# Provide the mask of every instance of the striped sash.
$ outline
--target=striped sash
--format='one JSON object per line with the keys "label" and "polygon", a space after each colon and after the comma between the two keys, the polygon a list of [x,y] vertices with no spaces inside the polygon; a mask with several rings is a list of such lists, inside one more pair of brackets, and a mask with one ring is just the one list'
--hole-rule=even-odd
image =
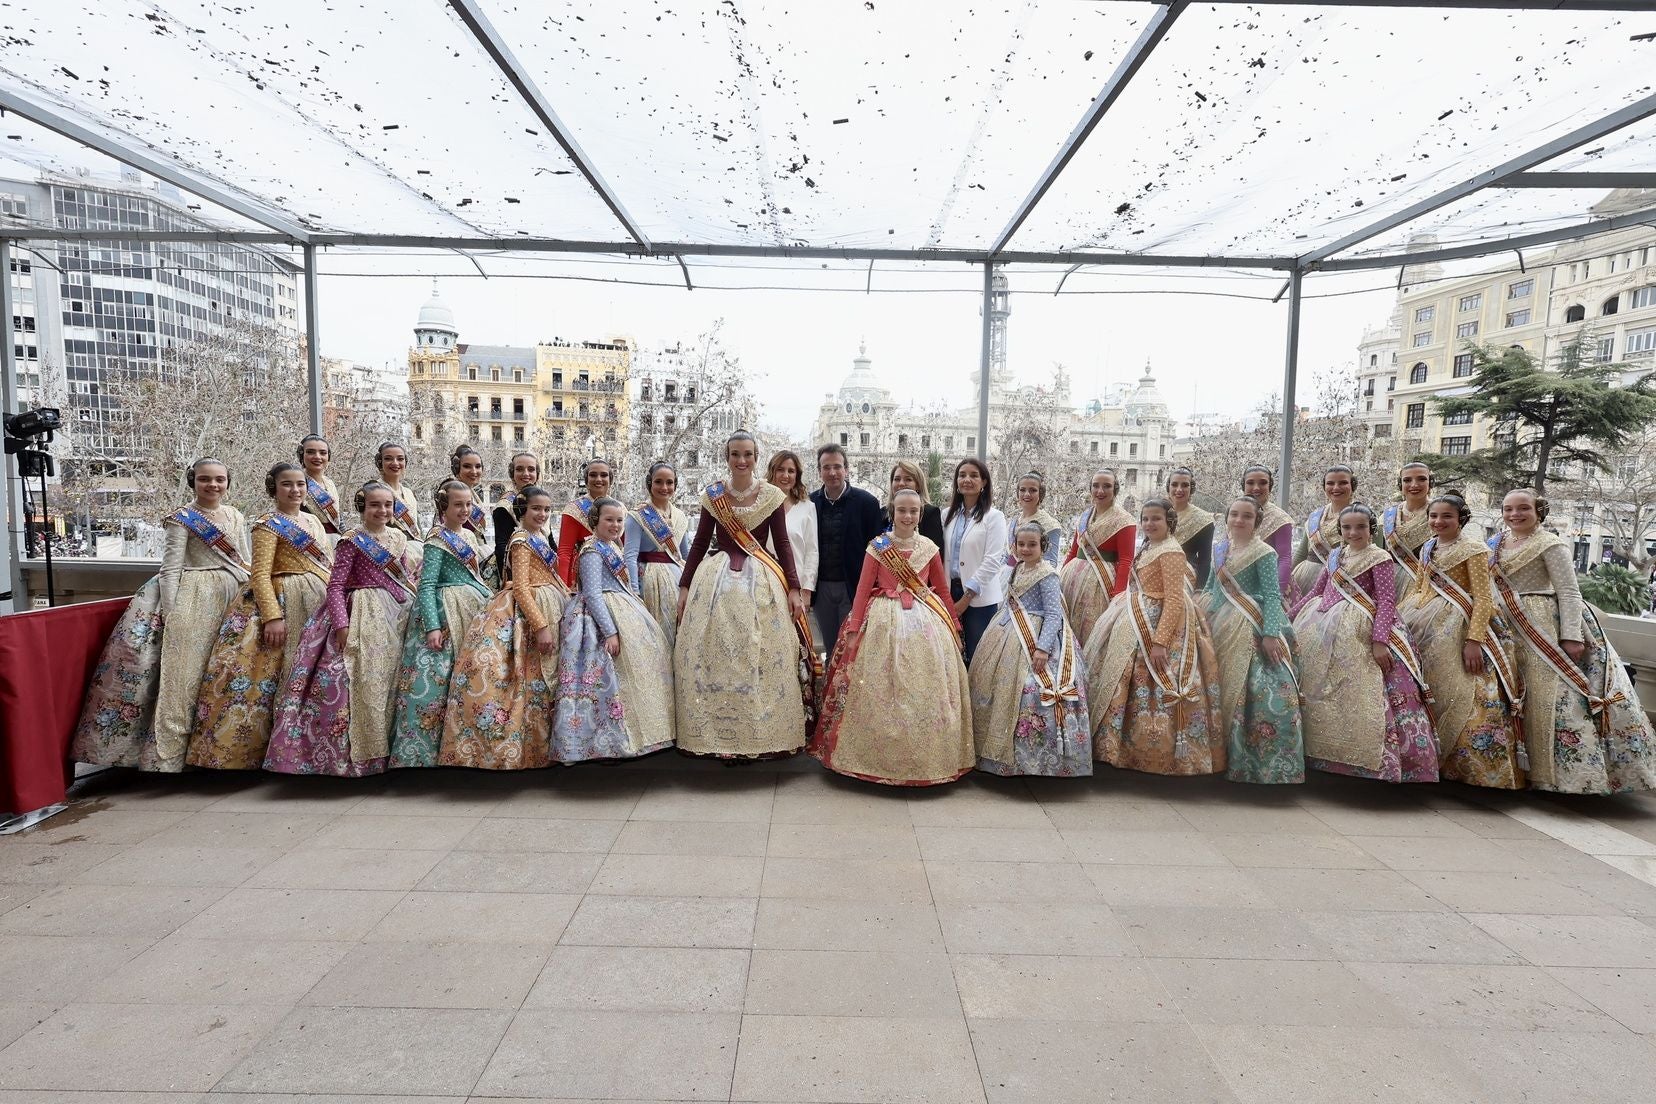
{"label": "striped sash", "polygon": [[[1187,606],[1181,638],[1177,646],[1179,653],[1179,668],[1175,671],[1161,672],[1150,658],[1154,630],[1149,620],[1136,563],[1130,572],[1127,594],[1130,615],[1139,646],[1152,679],[1160,690],[1181,700],[1196,701],[1201,696],[1197,676],[1197,659],[1191,639],[1190,618],[1199,615],[1190,607],[1188,596],[1182,592],[1163,598],[1163,616],[1169,602],[1185,602]],[[1190,568],[1181,555],[1180,564],[1188,575]]]}
{"label": "striped sash", "polygon": [[1006,600],[1032,673],[1040,689],[1041,705],[1055,709],[1058,737],[1062,741],[1066,715],[1070,707],[1079,702],[1080,693],[1075,680],[1075,647],[1065,647],[1064,633],[1060,631],[1058,656],[1050,656],[1046,671],[1036,670],[1033,657],[1036,650],[1036,638],[1027,613],[1019,599],[1009,593]]}
{"label": "striped sash", "polygon": [[[1404,666],[1421,690],[1424,702],[1429,706],[1435,704],[1420,658],[1405,630],[1394,618],[1385,644],[1395,659]],[[1369,616],[1371,623],[1377,619],[1377,606],[1372,597],[1341,569],[1338,556],[1328,565],[1329,583],[1342,598],[1355,605]]]}
{"label": "striped sash", "polygon": [[[729,498],[726,486],[721,480],[710,485],[705,492],[709,506],[719,524],[745,554],[759,563],[776,578],[785,592],[789,589],[785,572],[777,561],[752,534],[741,520]],[[809,674],[813,680],[822,676],[822,664],[815,651],[808,624],[804,616],[790,616],[798,636]]]}
{"label": "striped sash", "polygon": [[870,542],[869,549],[907,591],[938,616],[949,630],[958,648],[962,645],[961,634],[950,612],[938,595],[920,578],[909,561],[895,546],[889,534],[882,534]]}
{"label": "striped sash", "polygon": [[[364,529],[358,528],[351,531],[348,537],[349,542],[376,565],[381,568],[390,579],[403,589],[407,596],[412,596],[416,587],[407,577],[398,559],[376,539]],[[399,602],[406,602],[406,597],[396,596]]]}
{"label": "striped sash", "polygon": [[[1523,681],[1510,655],[1491,630],[1488,640],[1480,643],[1480,649],[1496,673],[1512,704],[1514,713],[1521,715],[1524,695]],[[1433,562],[1431,554],[1436,545],[1436,537],[1424,547],[1422,560],[1427,580],[1434,590],[1457,608],[1469,627],[1475,605],[1473,598]]]}

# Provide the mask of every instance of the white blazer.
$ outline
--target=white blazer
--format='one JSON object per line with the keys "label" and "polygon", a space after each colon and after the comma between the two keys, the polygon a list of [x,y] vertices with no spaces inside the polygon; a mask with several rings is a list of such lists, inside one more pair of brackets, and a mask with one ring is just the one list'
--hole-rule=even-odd
{"label": "white blazer", "polygon": [[785,522],[793,553],[794,566],[801,590],[812,592],[816,589],[819,555],[816,505],[809,499],[799,503],[788,502],[785,507]]}
{"label": "white blazer", "polygon": [[[998,605],[1004,598],[1006,582],[1002,572],[1008,534],[1007,517],[998,509],[990,507],[981,520],[968,520],[959,542],[960,566],[959,577],[963,585],[969,580],[977,582],[977,594],[968,604],[973,607]],[[954,523],[945,510],[943,518],[945,542],[945,569],[952,574],[955,555]]]}

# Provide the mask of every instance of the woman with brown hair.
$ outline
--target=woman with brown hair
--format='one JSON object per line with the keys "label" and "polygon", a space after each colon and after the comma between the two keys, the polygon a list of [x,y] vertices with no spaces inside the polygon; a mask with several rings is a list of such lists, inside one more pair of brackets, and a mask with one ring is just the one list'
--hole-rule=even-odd
{"label": "woman with brown hair", "polygon": [[[802,463],[795,451],[783,449],[774,454],[767,467],[767,480],[785,494],[785,518],[800,588],[806,605],[810,606],[817,582],[819,551],[817,513],[804,482]],[[833,642],[828,642],[830,650]]]}
{"label": "woman with brown hair", "polygon": [[920,495],[922,502],[922,511],[918,532],[940,548],[944,547],[944,537],[941,508],[930,500],[926,474],[917,463],[907,460],[897,460],[890,471],[887,504],[882,515],[882,524],[885,529],[891,529],[893,522],[891,504],[898,492],[909,489]]}

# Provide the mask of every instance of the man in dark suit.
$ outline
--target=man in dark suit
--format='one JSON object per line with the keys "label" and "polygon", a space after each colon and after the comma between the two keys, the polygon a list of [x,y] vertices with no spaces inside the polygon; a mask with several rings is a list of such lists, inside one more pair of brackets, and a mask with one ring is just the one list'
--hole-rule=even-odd
{"label": "man in dark suit", "polygon": [[866,545],[883,530],[880,504],[872,494],[849,484],[846,453],[840,445],[829,443],[816,450],[821,487],[809,495],[816,510],[819,548],[818,581],[812,604],[822,635],[825,650],[831,654],[843,623],[850,613],[865,559]]}

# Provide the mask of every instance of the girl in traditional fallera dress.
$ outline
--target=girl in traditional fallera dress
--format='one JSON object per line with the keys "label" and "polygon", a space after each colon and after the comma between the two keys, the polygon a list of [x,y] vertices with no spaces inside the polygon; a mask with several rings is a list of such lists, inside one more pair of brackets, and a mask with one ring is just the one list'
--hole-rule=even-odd
{"label": "girl in traditional fallera dress", "polygon": [[1294,618],[1307,762],[1314,769],[1395,783],[1438,781],[1438,744],[1423,696],[1426,688],[1419,656],[1398,614],[1399,593],[1391,559],[1377,543],[1378,521],[1370,508],[1352,503],[1339,516],[1341,543],[1312,590],[1295,605]]}
{"label": "girl in traditional fallera dress", "polygon": [[403,641],[392,733],[390,768],[435,766],[443,732],[445,709],[456,653],[471,626],[492,594],[478,571],[482,555],[465,534],[466,519],[474,512],[470,488],[456,479],[439,486],[434,498],[440,526],[426,539],[416,600]]}
{"label": "girl in traditional fallera dress", "polygon": [[1226,512],[1226,535],[1214,549],[1212,572],[1203,594],[1218,663],[1221,719],[1226,726],[1227,779],[1250,783],[1299,783],[1304,781],[1304,743],[1299,692],[1289,647],[1290,625],[1281,595],[1276,552],[1256,536],[1261,511],[1254,499],[1244,496],[1233,501]]}
{"label": "girl in traditional fallera dress", "polygon": [[751,433],[737,432],[725,443],[729,480],[712,484],[702,492],[700,519],[680,583],[674,665],[678,748],[687,753],[737,759],[790,755],[804,744],[813,708],[814,655],[785,521],[783,492],[756,476],[757,448]]}
{"label": "girl in traditional fallera dress", "polygon": [[1607,640],[1592,608],[1582,600],[1568,543],[1539,525],[1547,516],[1547,501],[1528,489],[1511,490],[1502,501],[1507,531],[1490,540],[1490,570],[1498,605],[1514,627],[1519,641],[1516,660],[1526,690],[1524,728],[1528,750],[1529,782],[1533,788],[1559,792],[1604,794],[1656,787],[1656,738],[1618,654]]}
{"label": "girl in traditional fallera dress", "polygon": [[281,773],[362,777],[386,770],[400,649],[415,594],[418,564],[407,556],[410,538],[393,524],[394,491],[376,480],[358,490],[353,503],[364,524],[346,533],[337,546],[324,607],[304,625],[295,664],[277,698],[271,737],[264,758],[263,769]]}
{"label": "girl in traditional fallera dress", "polygon": [[407,450],[398,442],[387,441],[379,444],[376,450],[374,461],[381,482],[392,490],[394,498],[391,522],[407,539],[407,554],[417,564],[422,551],[423,541],[426,531],[421,525],[421,503],[413,487],[403,481],[407,466]]}
{"label": "girl in traditional fallera dress", "polygon": [[650,499],[629,513],[624,530],[624,556],[629,578],[646,609],[661,627],[668,643],[669,655],[676,640],[676,616],[678,587],[689,546],[689,519],[673,502],[678,482],[677,471],[667,463],[655,463],[648,470],[646,484]]}
{"label": "girl in traditional fallera dress", "polygon": [[613,481],[613,469],[608,461],[600,458],[587,460],[582,469],[582,483],[586,494],[568,504],[560,515],[557,534],[558,574],[572,593],[576,585],[576,563],[582,541],[591,536],[590,513],[592,503],[600,498],[608,497]]}
{"label": "girl in traditional fallera dress", "polygon": [[228,605],[248,578],[246,521],[238,510],[222,503],[231,479],[224,463],[205,457],[192,464],[185,474],[195,500],[162,519],[167,538],[159,574],[140,588],[106,644],[92,680],[72,744],[71,758],[82,762],[166,772],[182,771],[203,671]]}
{"label": "girl in traditional fallera dress", "polygon": [[1381,513],[1381,525],[1385,546],[1397,562],[1397,583],[1400,593],[1411,589],[1420,570],[1420,552],[1431,535],[1428,519],[1428,501],[1434,484],[1430,466],[1420,462],[1412,462],[1400,468],[1397,483],[1403,501],[1387,506]]}
{"label": "girl in traditional fallera dress", "polygon": [[325,545],[330,551],[344,530],[338,489],[326,472],[332,455],[326,438],[313,434],[302,438],[296,447],[296,458],[304,468],[306,489],[302,510],[319,521],[326,536]]}
{"label": "girl in traditional fallera dress", "polygon": [[589,520],[594,535],[584,541],[577,560],[578,590],[562,614],[558,668],[558,694],[551,735],[554,757],[562,763],[639,757],[674,745],[675,707],[672,679],[673,657],[664,632],[634,591],[620,548],[627,514],[623,502],[602,496],[594,502]]}
{"label": "girl in traditional fallera dress", "polygon": [[891,500],[892,530],[869,543],[857,593],[826,679],[823,706],[808,751],[831,770],[867,781],[904,786],[930,786],[954,781],[971,770],[975,760],[967,671],[961,659],[958,623],[952,611],[940,547],[916,532],[925,505],[917,491],[903,490]]}
{"label": "girl in traditional fallera dress", "polygon": [[497,567],[498,585],[504,589],[509,582],[510,566],[509,545],[519,517],[517,506],[519,498],[526,489],[537,484],[539,479],[539,462],[534,453],[518,452],[509,459],[509,467],[512,489],[493,505],[490,514],[493,535],[492,556]]}
{"label": "girl in traditional fallera dress", "polygon": [[460,644],[450,679],[438,765],[500,770],[543,768],[553,763],[550,734],[558,674],[558,631],[568,594],[556,572],[556,556],[544,536],[554,508],[550,492],[532,484],[515,492],[513,530],[504,562],[509,581],[468,628]]}
{"label": "girl in traditional fallera dress", "polygon": [[1434,725],[1439,744],[1441,777],[1481,786],[1510,789],[1525,787],[1528,758],[1521,720],[1524,692],[1509,624],[1496,610],[1487,546],[1461,531],[1472,515],[1460,495],[1446,494],[1433,497],[1427,509],[1433,535],[1422,548],[1420,574],[1400,613],[1421,656],[1425,677],[1432,691]]}
{"label": "girl in traditional fallera dress", "polygon": [[1184,549],[1187,560],[1194,573],[1194,583],[1198,590],[1207,586],[1211,569],[1216,526],[1214,514],[1193,506],[1191,499],[1196,489],[1196,478],[1190,468],[1180,467],[1172,470],[1165,482],[1167,497],[1174,507],[1173,535]]}
{"label": "girl in traditional fallera dress", "polygon": [[1016,568],[1018,561],[1014,547],[1017,529],[1032,522],[1042,528],[1042,558],[1057,571],[1062,551],[1062,524],[1043,508],[1046,491],[1043,475],[1032,470],[1019,477],[1016,488],[1017,513],[1010,519],[1005,564],[1009,573]]}
{"label": "girl in traditional fallera dress", "polygon": [[262,765],[270,735],[274,697],[294,668],[304,626],[325,601],[332,560],[322,522],[301,510],[307,491],[307,473],[291,462],[274,465],[264,482],[278,509],[255,522],[251,538],[252,564],[248,588],[229,604],[208,658],[198,694],[195,725],[185,760],[191,766],[224,769],[257,769]]}
{"label": "girl in traditional fallera dress", "polygon": [[1085,642],[1107,606],[1126,589],[1128,569],[1133,555],[1136,533],[1132,517],[1115,502],[1119,484],[1114,472],[1104,468],[1093,475],[1090,483],[1091,505],[1078,519],[1076,532],[1060,572],[1060,584],[1069,621],[1078,639]]}
{"label": "girl in traditional fallera dress", "polygon": [[1357,488],[1357,478],[1352,468],[1344,463],[1329,466],[1324,472],[1323,485],[1326,501],[1324,505],[1313,510],[1302,527],[1294,559],[1292,578],[1296,595],[1309,594],[1333,550],[1339,546],[1340,539],[1338,518],[1340,514],[1354,499]]}
{"label": "girl in traditional fallera dress", "polygon": [[1005,598],[972,659],[969,675],[971,719],[979,769],[999,775],[1078,776],[1091,775],[1093,753],[1079,645],[1066,619],[1057,573],[1042,554],[1047,532],[1039,521],[1022,523],[1015,532],[1013,548],[1018,559]]}
{"label": "girl in traditional fallera dress", "polygon": [[1217,662],[1207,627],[1194,599],[1191,571],[1180,544],[1171,534],[1172,504],[1164,498],[1151,498],[1142,507],[1139,520],[1144,545],[1131,562],[1128,591],[1101,616],[1084,648],[1087,692],[1092,711],[1095,757],[1115,766],[1167,775],[1214,774],[1226,770],[1226,727],[1220,722]]}
{"label": "girl in traditional fallera dress", "polygon": [[1273,501],[1274,475],[1269,468],[1253,464],[1244,470],[1240,483],[1242,493],[1256,502],[1260,510],[1260,519],[1256,537],[1271,547],[1276,554],[1279,584],[1285,606],[1291,602],[1292,588],[1292,565],[1296,525],[1292,517]]}
{"label": "girl in traditional fallera dress", "polygon": [[921,495],[924,505],[917,531],[942,549],[945,543],[940,506],[930,501],[926,474],[916,462],[905,460],[897,460],[889,473],[887,505],[883,511],[884,526],[889,529],[893,523],[890,512],[890,504],[899,491],[912,490]]}

